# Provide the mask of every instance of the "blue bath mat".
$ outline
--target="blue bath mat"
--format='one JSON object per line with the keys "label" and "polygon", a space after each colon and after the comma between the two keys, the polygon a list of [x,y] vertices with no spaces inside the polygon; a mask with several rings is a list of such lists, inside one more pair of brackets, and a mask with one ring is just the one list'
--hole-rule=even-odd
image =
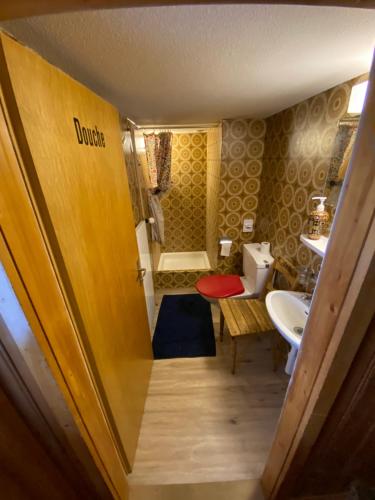
{"label": "blue bath mat", "polygon": [[216,356],[216,348],[210,304],[198,294],[187,294],[183,295],[165,295],[162,300],[155,331],[153,339],[153,350],[155,359],[162,359],[192,357],[211,356]]}

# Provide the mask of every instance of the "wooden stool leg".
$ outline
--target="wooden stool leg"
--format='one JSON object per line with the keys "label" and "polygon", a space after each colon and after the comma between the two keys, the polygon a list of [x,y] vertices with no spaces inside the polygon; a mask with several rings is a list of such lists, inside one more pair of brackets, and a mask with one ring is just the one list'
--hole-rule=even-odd
{"label": "wooden stool leg", "polygon": [[220,341],[223,342],[224,325],[224,317],[223,313],[220,308]]}
{"label": "wooden stool leg", "polygon": [[236,367],[237,351],[237,343],[236,339],[232,337],[232,341],[233,355],[232,372],[232,374],[235,374]]}

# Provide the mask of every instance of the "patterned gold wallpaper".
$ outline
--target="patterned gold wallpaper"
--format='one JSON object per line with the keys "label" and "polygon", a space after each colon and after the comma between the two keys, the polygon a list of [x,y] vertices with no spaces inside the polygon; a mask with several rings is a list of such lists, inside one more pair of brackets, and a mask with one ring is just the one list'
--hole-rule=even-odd
{"label": "patterned gold wallpaper", "polygon": [[266,120],[267,128],[259,204],[256,234],[256,241],[270,240],[273,256],[282,255],[286,257],[296,266],[317,266],[321,260],[300,242],[300,234],[306,231],[308,214],[313,208],[312,196],[323,194],[339,120],[346,113],[351,87],[357,79],[337,86],[272,116]]}
{"label": "patterned gold wallpaper", "polygon": [[165,288],[192,288],[200,278],[213,273],[210,271],[193,271],[159,271],[154,274],[154,285],[156,289]]}
{"label": "patterned gold wallpaper", "polygon": [[[265,120],[247,119],[223,120],[222,129],[212,129],[206,134],[175,134],[173,139],[172,162],[172,187],[162,200],[166,229],[166,243],[162,248],[162,252],[207,250],[213,271],[221,273],[242,273],[242,245],[246,242],[267,240],[271,242],[273,256],[284,255],[296,266],[317,266],[321,259],[299,242],[300,234],[306,230],[308,212],[313,208],[311,197],[323,193],[331,158],[339,120],[346,112],[351,86],[359,82],[357,78],[304,101]],[[202,273],[194,272],[156,272],[155,287],[179,287],[192,286]],[[218,257],[218,238],[224,234],[234,240],[230,257]],[[256,233],[242,233],[243,218],[254,218]],[[129,180],[133,201],[133,209],[137,215],[137,193],[132,186],[132,173],[130,169]]]}
{"label": "patterned gold wallpaper", "polygon": [[260,178],[262,170],[262,158],[264,150],[264,140],[266,129],[265,121],[256,119],[236,119],[232,120],[224,120],[222,126],[222,156],[219,195],[218,226],[219,237],[225,235],[231,238],[233,243],[230,257],[218,257],[217,273],[242,273],[242,244],[250,242],[254,239],[254,233],[242,233],[243,219],[248,218],[256,218],[260,185]]}
{"label": "patterned gold wallpaper", "polygon": [[212,270],[216,268],[218,256],[218,217],[219,195],[221,164],[221,139],[222,131],[220,127],[210,129],[207,133],[207,201],[206,205],[207,209],[206,216],[206,249]]}
{"label": "patterned gold wallpaper", "polygon": [[172,184],[171,189],[162,197],[162,205],[164,213],[165,227],[165,243],[162,247],[162,252],[200,251],[206,249],[206,180],[207,158],[207,134],[203,133],[188,134],[184,133],[174,133],[172,147],[172,163],[171,176]]}

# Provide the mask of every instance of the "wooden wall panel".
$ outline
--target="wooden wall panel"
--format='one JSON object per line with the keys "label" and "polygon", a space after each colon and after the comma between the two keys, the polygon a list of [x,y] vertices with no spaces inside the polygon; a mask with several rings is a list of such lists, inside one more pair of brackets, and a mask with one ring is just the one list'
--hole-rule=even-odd
{"label": "wooden wall panel", "polygon": [[24,421],[11,401],[0,386],[0,406],[1,410],[0,417],[0,485],[1,497],[5,499],[40,499],[61,500],[67,499],[76,500],[80,498],[76,491],[71,487],[50,457],[40,445]]}
{"label": "wooden wall panel", "polygon": [[[59,389],[34,334],[10,283],[2,263],[0,261],[0,384],[30,428],[58,466],[59,470],[70,483],[80,497],[102,500],[112,498],[97,467],[86,445]],[[0,253],[1,259],[8,269],[15,269],[1,233],[0,234]],[[15,280],[14,285],[24,302],[29,300],[22,284],[21,280]],[[40,323],[35,316],[32,324]]]}
{"label": "wooden wall panel", "polygon": [[332,494],[349,491],[350,486],[356,483],[375,490],[374,465],[375,461],[375,318],[374,317],[338,396],[327,419],[326,424],[319,437],[306,463],[294,490],[293,497],[303,497],[307,495]]}
{"label": "wooden wall panel", "polygon": [[[35,53],[2,34],[2,44],[8,72],[2,74],[5,98],[25,167],[27,180],[30,184],[55,262],[58,276],[62,283],[79,330],[83,344],[114,430],[126,452],[124,456],[131,466],[134,458],[151,366],[152,357],[143,287],[139,282],[137,268],[138,253],[126,174],[121,145],[118,113],[114,108],[86,88],[49,64]],[[96,130],[86,145],[84,127]],[[75,117],[80,123],[80,134],[76,132]]]}

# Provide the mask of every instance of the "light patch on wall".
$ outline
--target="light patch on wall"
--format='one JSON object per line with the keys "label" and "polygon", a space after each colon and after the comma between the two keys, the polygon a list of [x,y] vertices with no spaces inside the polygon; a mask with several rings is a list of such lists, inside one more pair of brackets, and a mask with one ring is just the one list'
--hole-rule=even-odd
{"label": "light patch on wall", "polygon": [[2,265],[0,263],[0,317],[19,345],[25,344],[26,345],[30,335],[30,328],[26,318],[14,292],[12,286]]}
{"label": "light patch on wall", "polygon": [[361,114],[364,104],[366,96],[368,84],[368,81],[366,81],[353,86],[351,92],[347,113],[351,114]]}
{"label": "light patch on wall", "polygon": [[143,135],[137,135],[135,136],[136,148],[137,152],[141,153],[145,153],[146,149],[145,147],[145,143]]}

